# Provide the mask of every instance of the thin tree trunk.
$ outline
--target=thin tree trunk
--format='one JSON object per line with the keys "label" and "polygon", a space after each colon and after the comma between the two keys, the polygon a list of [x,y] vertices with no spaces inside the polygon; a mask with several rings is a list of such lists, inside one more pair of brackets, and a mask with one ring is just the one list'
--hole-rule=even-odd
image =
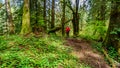
{"label": "thin tree trunk", "polygon": [[54,28],[55,22],[54,24],[55,20],[55,0],[52,0],[52,9],[51,13],[52,11],[51,15],[52,13],[51,24],[51,28]]}
{"label": "thin tree trunk", "polygon": [[35,32],[34,30],[35,34],[38,34],[38,25],[37,27],[38,21],[38,2],[37,4],[38,0],[35,0],[35,4],[34,2],[35,6],[35,23],[34,28]]}
{"label": "thin tree trunk", "polygon": [[77,34],[76,33],[77,37],[79,33],[79,16],[78,12],[79,4],[79,0],[76,0],[76,32]]}
{"label": "thin tree trunk", "polygon": [[62,18],[61,20],[63,21],[61,21],[62,23],[62,36],[66,35],[65,34],[65,25],[64,27],[65,23],[65,0],[63,0],[63,7],[62,11],[63,9],[62,13],[63,11]]}
{"label": "thin tree trunk", "polygon": [[72,22],[73,28],[73,35],[76,36],[76,16],[74,12],[73,13],[73,18]]}
{"label": "thin tree trunk", "polygon": [[31,32],[30,21],[30,11],[29,7],[30,9],[29,4],[29,0],[24,0],[23,12],[22,21],[22,27],[20,35],[21,34],[26,34]]}
{"label": "thin tree trunk", "polygon": [[43,16],[45,25],[44,26],[44,30],[48,29],[47,28],[46,16],[46,0],[44,0],[44,15]]}
{"label": "thin tree trunk", "polygon": [[9,0],[5,0],[5,2],[7,13],[7,18],[9,25],[9,33],[11,34],[15,33],[14,28],[14,26],[12,16],[10,4]]}
{"label": "thin tree trunk", "polygon": [[49,10],[48,15],[49,13],[48,19],[49,17],[48,22],[48,26],[50,30],[51,26],[51,10],[50,12],[51,8],[51,0],[47,0],[49,1],[48,6],[49,4]]}

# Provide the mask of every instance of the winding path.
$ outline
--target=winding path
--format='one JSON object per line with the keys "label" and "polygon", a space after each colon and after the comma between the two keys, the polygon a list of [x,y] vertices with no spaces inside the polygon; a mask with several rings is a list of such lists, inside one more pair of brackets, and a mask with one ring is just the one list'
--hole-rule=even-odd
{"label": "winding path", "polygon": [[72,54],[78,57],[80,61],[80,63],[84,63],[89,65],[93,68],[110,68],[110,67],[106,62],[104,59],[104,56],[99,53],[98,51],[91,47],[89,42],[86,41],[81,39],[81,40],[70,38],[66,39],[66,43],[65,41],[66,46],[71,46],[73,49]]}

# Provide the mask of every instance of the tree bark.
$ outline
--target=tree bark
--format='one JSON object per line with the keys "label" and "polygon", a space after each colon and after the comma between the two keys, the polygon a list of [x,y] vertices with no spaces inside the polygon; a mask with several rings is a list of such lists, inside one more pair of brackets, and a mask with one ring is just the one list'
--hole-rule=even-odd
{"label": "tree bark", "polygon": [[72,22],[73,26],[73,34],[76,38],[78,36],[79,32],[79,17],[78,13],[76,14],[77,13],[73,13],[73,18]]}
{"label": "tree bark", "polygon": [[76,12],[73,12],[73,21],[72,19],[73,27],[73,34],[75,37],[78,36],[79,32],[79,16],[78,12],[79,4],[79,0],[76,0]]}
{"label": "tree bark", "polygon": [[29,0],[24,0],[23,12],[22,21],[22,27],[20,35],[21,34],[26,34],[31,32],[30,21],[30,13]]}
{"label": "tree bark", "polygon": [[7,13],[7,19],[9,26],[9,34],[11,34],[15,33],[14,28],[13,20],[11,10],[10,4],[9,0],[5,0],[6,9]]}
{"label": "tree bark", "polygon": [[55,22],[54,24],[55,20],[55,0],[52,0],[52,8],[51,15],[52,13],[51,24],[51,29],[54,28]]}
{"label": "tree bark", "polygon": [[76,0],[76,34],[77,32],[76,36],[78,36],[79,32],[79,15],[78,11],[79,7],[79,0]]}
{"label": "tree bark", "polygon": [[[120,36],[120,30],[119,32],[120,26],[119,28],[120,24],[120,10],[119,12],[120,6],[120,2],[113,1],[115,2],[111,3],[113,4],[111,11],[110,17],[110,21],[107,33],[105,40],[103,43],[105,47],[108,47],[109,45],[114,46],[118,51],[120,55],[120,40],[119,42]],[[113,32],[114,32],[114,33],[113,34]]]}
{"label": "tree bark", "polygon": [[62,26],[62,36],[66,35],[65,34],[65,25],[64,27],[65,23],[65,3],[66,5],[65,0],[63,0],[63,4],[62,8],[63,6],[62,13],[63,11],[62,16],[62,20],[61,18],[62,22],[61,20],[62,24],[61,22]]}
{"label": "tree bark", "polygon": [[44,26],[44,30],[48,29],[47,28],[46,16],[46,0],[44,0],[44,15],[43,16],[45,25]]}

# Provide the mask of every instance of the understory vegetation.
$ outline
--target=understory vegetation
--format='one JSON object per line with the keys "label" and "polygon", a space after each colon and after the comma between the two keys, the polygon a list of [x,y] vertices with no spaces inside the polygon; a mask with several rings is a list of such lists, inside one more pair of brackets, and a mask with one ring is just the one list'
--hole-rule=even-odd
{"label": "understory vegetation", "polygon": [[0,0],[0,68],[120,68],[120,0]]}
{"label": "understory vegetation", "polygon": [[[92,41],[91,46],[101,53],[104,57],[105,55],[105,61],[107,61],[107,62],[111,67],[112,65],[110,61],[112,61],[115,65],[119,65],[120,61],[120,56],[116,49],[114,47],[110,46],[109,45],[108,49],[106,49],[103,51],[104,48],[102,42],[100,42]],[[108,57],[106,57],[104,51],[108,52],[106,53]],[[110,59],[109,60],[109,58],[110,58]]]}
{"label": "understory vegetation", "polygon": [[23,37],[18,35],[14,35],[12,36],[1,36],[0,39],[0,68],[15,68],[13,67],[22,68],[62,68],[60,67],[67,68],[90,68],[90,66],[84,64],[80,64],[78,60],[79,59],[74,56],[70,54],[72,50],[72,48],[71,47],[63,46],[64,45],[62,39],[58,37],[48,37],[50,38],[44,37],[39,38],[31,37]]}

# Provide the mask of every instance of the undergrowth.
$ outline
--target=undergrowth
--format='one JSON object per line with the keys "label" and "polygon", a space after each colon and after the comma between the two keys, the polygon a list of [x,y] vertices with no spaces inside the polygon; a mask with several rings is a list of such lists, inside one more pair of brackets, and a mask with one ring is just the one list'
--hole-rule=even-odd
{"label": "undergrowth", "polygon": [[120,63],[120,56],[115,48],[111,46],[108,47],[108,52],[109,56],[115,60]]}
{"label": "undergrowth", "polygon": [[[113,46],[109,46],[108,48],[107,46],[107,50],[109,57],[120,63],[120,56],[117,51]],[[100,52],[103,53],[102,48],[103,50],[102,43],[100,42],[92,42],[92,47],[96,49]],[[107,60],[107,59],[106,58],[106,60]]]}
{"label": "undergrowth", "polygon": [[90,67],[84,64],[80,64],[78,60],[75,56],[68,54],[73,50],[69,47],[67,47],[63,46],[63,40],[58,37],[43,37],[39,38],[31,37],[24,37],[16,35],[12,35],[14,36],[1,36],[0,39],[0,68],[90,68]]}

